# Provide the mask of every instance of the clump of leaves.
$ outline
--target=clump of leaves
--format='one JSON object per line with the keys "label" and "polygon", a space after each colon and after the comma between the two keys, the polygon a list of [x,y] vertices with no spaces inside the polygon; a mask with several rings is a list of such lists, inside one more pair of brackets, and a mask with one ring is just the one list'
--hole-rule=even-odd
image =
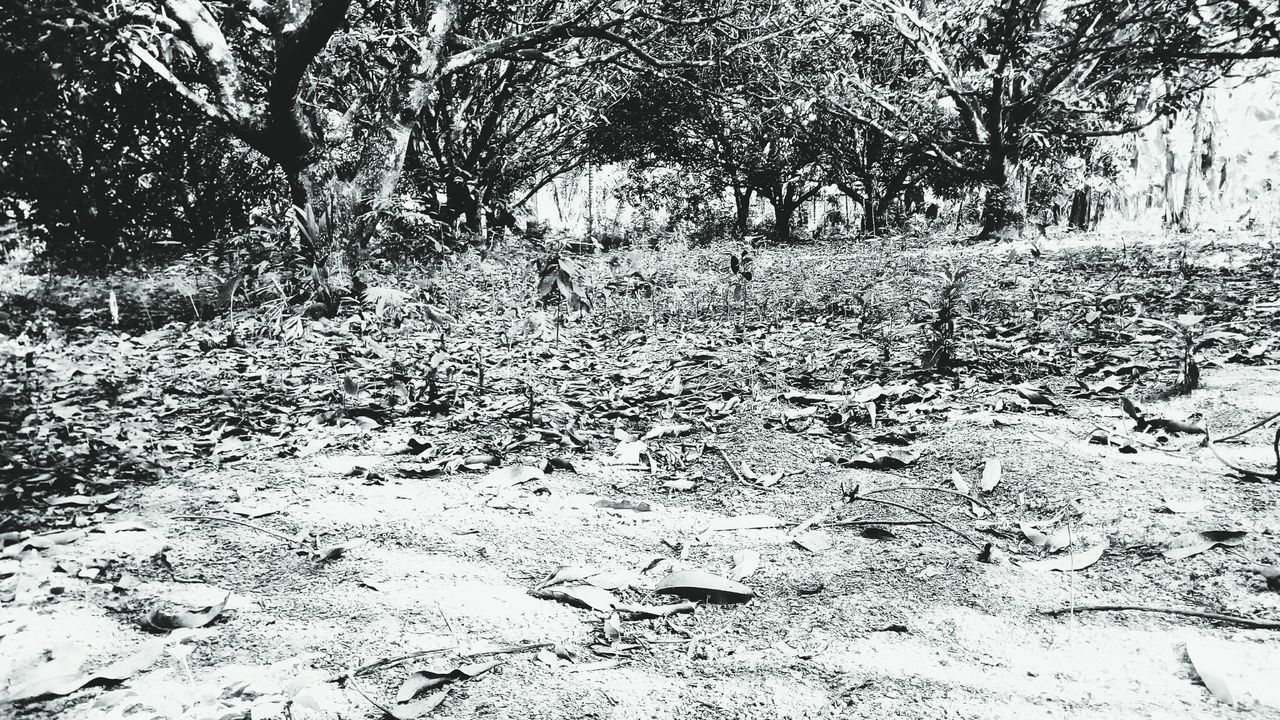
{"label": "clump of leaves", "polygon": [[17,341],[0,343],[0,437],[6,438],[0,445],[0,508],[15,508],[48,493],[94,490],[92,486],[108,486],[120,479],[153,479],[162,471],[152,436],[136,422],[120,421],[101,410],[124,403],[121,390],[133,383],[123,370],[107,362],[79,366],[54,357],[50,349],[42,344],[30,345]]}
{"label": "clump of leaves", "polygon": [[538,277],[536,293],[539,303],[544,306],[560,306],[567,304],[571,311],[590,310],[591,304],[587,294],[585,277],[583,269],[576,261],[560,253],[556,253],[536,261],[536,270]]}
{"label": "clump of leaves", "polygon": [[954,367],[956,356],[956,323],[959,317],[970,269],[950,269],[940,274],[941,283],[936,295],[927,308],[922,326],[925,348],[921,359],[922,365],[926,370],[947,371]]}

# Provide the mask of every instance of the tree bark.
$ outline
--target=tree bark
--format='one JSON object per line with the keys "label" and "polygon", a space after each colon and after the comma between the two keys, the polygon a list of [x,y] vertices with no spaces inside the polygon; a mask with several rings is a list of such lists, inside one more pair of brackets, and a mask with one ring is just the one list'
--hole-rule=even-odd
{"label": "tree bark", "polygon": [[1073,192],[1068,222],[1069,227],[1078,230],[1085,231],[1089,230],[1090,219],[1091,215],[1092,193],[1090,188],[1086,186],[1078,189]]}
{"label": "tree bark", "polygon": [[798,204],[789,202],[787,198],[783,197],[773,202],[775,218],[775,240],[781,244],[788,244],[791,240],[791,227],[795,211]]}
{"label": "tree bark", "polygon": [[[1202,191],[1204,170],[1206,122],[1206,104],[1205,95],[1202,91],[1198,96],[1193,123],[1191,145],[1188,155],[1181,206],[1177,215],[1177,224],[1179,232],[1190,232],[1196,229],[1199,224],[1203,194]],[[1212,164],[1212,151],[1210,151],[1210,167]]]}
{"label": "tree bark", "polygon": [[748,230],[750,215],[750,203],[752,198],[753,192],[752,188],[736,186],[732,188],[734,196],[735,208],[735,226],[739,235],[745,235]]}
{"label": "tree bark", "polygon": [[436,91],[436,84],[442,73],[447,37],[452,30],[457,14],[459,0],[438,0],[418,49],[418,56],[412,68],[394,83],[391,92],[389,116],[367,130],[360,154],[361,163],[352,188],[356,194],[351,204],[353,230],[344,253],[352,279],[354,295],[363,292],[364,284],[358,275],[363,255],[378,226],[378,215],[390,205],[403,171],[414,124]]}
{"label": "tree bark", "polygon": [[1021,238],[1026,222],[1026,186],[1023,168],[1018,163],[996,156],[989,165],[985,184],[986,192],[982,217],[982,228],[976,239],[983,240],[1010,240]]}

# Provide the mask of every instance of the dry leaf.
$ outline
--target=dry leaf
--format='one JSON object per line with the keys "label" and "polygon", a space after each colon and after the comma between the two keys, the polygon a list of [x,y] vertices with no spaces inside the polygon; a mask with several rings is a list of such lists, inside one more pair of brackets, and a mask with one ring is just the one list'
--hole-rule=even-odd
{"label": "dry leaf", "polygon": [[659,425],[654,427],[645,434],[641,439],[644,440],[649,440],[667,437],[676,437],[684,435],[691,431],[693,425],[687,424],[677,424],[675,425]]}
{"label": "dry leaf", "polygon": [[609,613],[619,601],[612,593],[604,589],[590,585],[570,585],[544,588],[535,588],[529,591],[531,595],[541,598],[555,600],[586,608]]}
{"label": "dry leaf", "polygon": [[783,526],[783,522],[775,517],[761,514],[751,514],[738,516],[717,518],[711,521],[707,529],[713,531],[771,528]]}
{"label": "dry leaf", "polygon": [[760,555],[757,551],[751,550],[739,550],[734,552],[732,557],[733,565],[728,577],[735,581],[741,581],[755,573],[758,569],[760,561]]}
{"label": "dry leaf", "polygon": [[820,553],[830,548],[832,543],[828,535],[819,531],[814,531],[810,530],[793,538],[793,542],[802,548],[812,553]]}
{"label": "dry leaf", "polygon": [[1094,547],[1078,553],[1072,553],[1055,559],[1020,564],[1023,568],[1048,571],[1061,571],[1082,570],[1097,562],[1109,546],[1109,542],[1104,541]]}
{"label": "dry leaf", "polygon": [[449,692],[449,688],[445,688],[424,698],[413,702],[397,704],[388,708],[389,714],[397,720],[415,720],[435,710],[444,700]]}
{"label": "dry leaf", "polygon": [[692,600],[702,600],[713,603],[725,603],[742,602],[754,597],[754,592],[745,585],[699,569],[689,569],[670,574],[659,583],[653,592],[663,594],[672,594]]}
{"label": "dry leaf", "polygon": [[955,489],[959,492],[966,495],[971,494],[971,486],[968,481],[964,479],[962,475],[957,471],[953,469],[951,475],[951,481]]}
{"label": "dry leaf", "polygon": [[1241,545],[1248,533],[1244,531],[1218,531],[1189,532],[1172,538],[1166,542],[1166,548],[1163,554],[1168,559],[1183,559],[1208,550],[1219,544],[1232,547]]}
{"label": "dry leaf", "polygon": [[1001,479],[1002,471],[1002,467],[1000,461],[995,458],[988,458],[985,463],[980,484],[980,488],[983,493],[990,493],[997,486]]}
{"label": "dry leaf", "polygon": [[94,506],[108,503],[119,497],[119,491],[105,494],[93,496],[77,495],[63,496],[48,498],[44,501],[51,506],[65,505],[88,506]]}
{"label": "dry leaf", "polygon": [[47,665],[51,674],[46,675],[37,669],[35,678],[13,689],[8,696],[0,700],[4,702],[14,702],[50,695],[63,696],[92,683],[114,684],[130,678],[155,663],[163,654],[168,640],[162,638],[147,642],[138,651],[99,670],[80,673],[55,674],[68,667],[57,659]]}
{"label": "dry leaf", "polygon": [[1235,704],[1235,697],[1229,686],[1224,668],[1227,664],[1221,654],[1221,650],[1198,638],[1188,640],[1186,647],[1188,657],[1200,679],[1218,701],[1228,704]]}
{"label": "dry leaf", "polygon": [[541,469],[524,465],[514,465],[493,470],[484,477],[483,483],[488,485],[511,486],[522,484],[534,480],[543,480],[546,476]]}
{"label": "dry leaf", "polygon": [[182,611],[174,613],[167,613],[159,607],[153,608],[144,619],[144,624],[159,630],[172,630],[180,628],[200,628],[210,623],[222,613],[231,596],[229,591],[221,602],[203,609],[194,611]]}

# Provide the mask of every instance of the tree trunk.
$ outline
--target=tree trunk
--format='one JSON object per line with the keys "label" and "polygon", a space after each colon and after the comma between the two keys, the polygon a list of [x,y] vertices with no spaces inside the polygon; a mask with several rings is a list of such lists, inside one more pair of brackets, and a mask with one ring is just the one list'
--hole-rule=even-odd
{"label": "tree trunk", "polygon": [[379,214],[390,206],[403,171],[414,124],[435,93],[442,70],[446,38],[452,30],[458,10],[458,0],[439,0],[428,24],[425,35],[420,41],[419,54],[409,72],[403,74],[391,89],[387,116],[367,130],[360,155],[361,165],[354,182],[350,221],[353,225],[343,254],[352,278],[353,293],[361,293],[365,286],[358,273],[364,253],[377,228]]}
{"label": "tree trunk", "polygon": [[742,188],[735,186],[733,190],[735,206],[735,226],[739,235],[745,235],[748,230],[750,215],[750,205],[753,193],[752,188]]}
{"label": "tree trunk", "polygon": [[1209,155],[1211,168],[1212,164],[1211,139],[1209,148],[1205,148],[1206,122],[1206,105],[1205,96],[1202,91],[1198,96],[1192,129],[1191,149],[1188,155],[1184,189],[1180,209],[1177,215],[1177,224],[1179,232],[1191,232],[1198,226],[1200,218],[1205,155]]}
{"label": "tree trunk", "polygon": [[885,215],[880,207],[880,203],[876,202],[873,198],[868,197],[862,199],[860,203],[862,211],[861,225],[861,229],[866,232],[871,234],[875,234],[883,230],[885,223]]}
{"label": "tree trunk", "polygon": [[791,200],[788,193],[784,193],[775,199],[770,198],[774,208],[775,220],[775,239],[778,243],[787,244],[791,242],[791,229],[794,216],[798,204]]}
{"label": "tree trunk", "polygon": [[1092,195],[1091,188],[1086,186],[1078,189],[1073,192],[1068,224],[1070,228],[1083,231],[1089,230],[1091,213]]}
{"label": "tree trunk", "polygon": [[1021,237],[1026,223],[1026,183],[1023,169],[1018,163],[999,158],[989,164],[985,185],[987,190],[982,217],[982,228],[975,240],[1013,240]]}

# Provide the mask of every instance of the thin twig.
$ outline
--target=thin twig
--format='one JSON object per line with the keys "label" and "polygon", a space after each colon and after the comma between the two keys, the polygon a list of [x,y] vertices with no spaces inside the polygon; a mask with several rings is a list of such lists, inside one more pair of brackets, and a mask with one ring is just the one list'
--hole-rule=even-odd
{"label": "thin twig", "polygon": [[1280,621],[1228,615],[1183,608],[1133,605],[1078,605],[1074,607],[1067,607],[1040,611],[1044,614],[1054,616],[1076,612],[1093,611],[1136,611],[1161,613],[1195,617],[1236,624],[1246,627],[1265,629],[1280,629]]}
{"label": "thin twig", "polygon": [[1205,444],[1216,458],[1230,469],[1247,476],[1269,479],[1280,479],[1280,429],[1277,430],[1277,448],[1278,466],[1275,474],[1249,469],[1235,464],[1225,458],[1218,450],[1212,438],[1210,424],[1207,417],[1204,422],[1205,430]]}
{"label": "thin twig", "polygon": [[745,479],[729,457],[726,451],[722,447],[716,446],[716,450],[722,458],[728,467],[731,473],[739,483],[745,483]]}
{"label": "thin twig", "polygon": [[882,499],[856,495],[853,500],[863,500],[893,507],[917,514],[933,523],[958,535],[975,547],[981,552],[985,550],[984,546],[978,543],[967,534],[960,530],[934,517],[926,512],[910,506]]}
{"label": "thin twig", "polygon": [[902,490],[909,491],[933,491],[951,495],[963,498],[990,511],[990,507],[983,501],[971,495],[950,489],[931,486],[896,486],[898,487],[879,488],[860,493],[861,496],[884,493]]}
{"label": "thin twig", "polygon": [[1218,439],[1217,442],[1224,443],[1251,432],[1280,417],[1280,411],[1265,418],[1251,426],[1245,429],[1235,433]]}
{"label": "thin twig", "polygon": [[927,520],[882,520],[859,518],[846,520],[827,522],[816,526],[821,528],[834,527],[884,525],[900,526],[921,525],[933,524],[933,521]]}
{"label": "thin twig", "polygon": [[258,531],[281,540],[293,546],[297,542],[295,538],[277,532],[248,522],[232,518],[198,515],[179,515],[171,518],[177,520],[205,520],[222,522],[237,525]]}
{"label": "thin twig", "polygon": [[403,655],[380,659],[358,667],[341,671],[327,678],[326,682],[339,682],[375,669],[392,666],[430,655],[445,652],[456,649],[455,645],[419,651]]}
{"label": "thin twig", "polygon": [[382,711],[385,716],[390,717],[395,717],[391,710],[374,699],[359,686],[355,681],[354,675],[347,678],[347,685],[353,689],[367,701]]}
{"label": "thin twig", "polygon": [[465,659],[473,659],[490,655],[509,654],[514,654],[523,652],[534,651],[554,647],[556,643],[535,643],[524,645],[510,646],[493,650],[476,652],[460,655],[459,657]]}

